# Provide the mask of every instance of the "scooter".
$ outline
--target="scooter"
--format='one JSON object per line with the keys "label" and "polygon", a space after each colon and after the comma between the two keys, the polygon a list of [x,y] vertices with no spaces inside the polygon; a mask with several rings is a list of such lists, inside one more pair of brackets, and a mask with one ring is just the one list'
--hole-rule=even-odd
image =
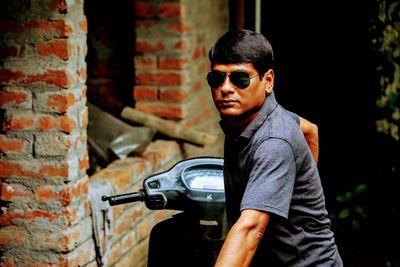
{"label": "scooter", "polygon": [[227,232],[227,226],[225,212],[225,200],[223,174],[223,159],[214,157],[199,157],[180,161],[167,171],[147,177],[143,182],[143,188],[136,192],[126,194],[102,197],[102,201],[108,201],[111,206],[139,201],[144,202],[147,208],[154,210],[167,209],[181,211],[171,218],[157,224],[152,228],[149,239],[148,262],[148,267],[173,266],[181,266],[202,267],[213,266],[215,262]]}

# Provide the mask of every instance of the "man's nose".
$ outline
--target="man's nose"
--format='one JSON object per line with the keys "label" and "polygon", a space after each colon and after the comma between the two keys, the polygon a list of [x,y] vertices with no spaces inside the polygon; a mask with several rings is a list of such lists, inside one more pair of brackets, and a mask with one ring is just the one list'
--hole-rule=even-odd
{"label": "man's nose", "polygon": [[221,92],[224,94],[228,94],[234,92],[234,89],[232,84],[229,79],[229,77],[228,75],[225,79],[224,83],[221,86]]}

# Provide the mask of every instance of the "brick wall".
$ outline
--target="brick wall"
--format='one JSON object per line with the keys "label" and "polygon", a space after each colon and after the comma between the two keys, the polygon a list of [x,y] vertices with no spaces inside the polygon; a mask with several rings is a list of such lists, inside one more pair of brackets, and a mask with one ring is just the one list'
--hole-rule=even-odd
{"label": "brick wall", "polygon": [[[113,206],[111,224],[111,237],[107,241],[101,240],[109,243],[109,248],[105,260],[108,266],[136,266],[138,267],[147,265],[147,251],[150,232],[154,224],[168,218],[175,212],[170,210],[149,211],[143,202]],[[98,182],[107,182],[110,187],[115,194],[120,194],[130,192],[135,192],[142,187],[143,179],[154,173],[166,170],[173,166],[177,162],[182,159],[182,152],[177,142],[171,141],[157,140],[149,145],[141,157],[132,157],[122,160],[115,161],[105,168],[93,175],[90,179],[91,184]],[[104,225],[101,225],[101,236],[105,235]]]}
{"label": "brick wall", "polygon": [[88,263],[94,259],[93,243],[91,229],[90,211],[87,198],[89,179],[85,172],[88,167],[88,156],[86,146],[87,111],[86,104],[86,65],[85,61],[87,24],[83,11],[83,2],[78,0],[74,1],[30,0],[32,1],[1,1],[2,19],[0,26],[1,33],[0,100],[2,127],[0,138],[0,193],[1,205],[0,232],[1,266],[29,266],[60,265],[71,266]]}
{"label": "brick wall", "polygon": [[[0,118],[2,123],[0,138],[0,266],[96,266],[96,252],[92,228],[92,212],[88,198],[89,189],[94,183],[107,181],[115,194],[137,190],[143,179],[152,173],[164,170],[182,158],[199,155],[220,155],[222,142],[206,148],[171,141],[155,140],[147,149],[142,156],[114,162],[90,178],[85,174],[88,168],[87,137],[86,77],[87,27],[83,0],[37,0],[21,1],[5,0],[0,2],[0,30],[1,34],[0,51]],[[135,97],[136,108],[153,113],[162,117],[218,133],[217,118],[205,80],[208,69],[207,52],[210,45],[228,27],[227,0],[133,1],[132,14],[137,18],[135,23],[136,39],[135,57],[131,59],[135,67],[135,85],[130,94]],[[107,254],[107,261],[110,266],[146,266],[148,235],[153,224],[171,215],[171,211],[150,212],[140,203],[114,207],[111,228],[113,235],[110,241],[111,246]]]}
{"label": "brick wall", "polygon": [[[210,68],[208,60],[208,50],[217,37],[228,29],[228,1],[223,0],[203,1],[190,0],[184,1],[155,1],[135,1],[135,11],[136,53],[134,58],[135,68],[135,85],[133,92],[137,109],[155,114],[160,117],[179,121],[183,124],[219,134],[218,118],[205,77]],[[195,146],[186,144],[183,145],[184,152],[187,157],[206,155],[221,155],[222,143],[220,141],[213,145],[205,148],[199,148]]]}

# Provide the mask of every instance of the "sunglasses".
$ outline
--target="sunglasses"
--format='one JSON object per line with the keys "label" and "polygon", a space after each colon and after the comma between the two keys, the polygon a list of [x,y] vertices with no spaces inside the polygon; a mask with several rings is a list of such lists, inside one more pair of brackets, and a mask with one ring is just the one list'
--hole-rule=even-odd
{"label": "sunglasses", "polygon": [[210,87],[213,89],[215,89],[219,87],[225,82],[226,76],[228,76],[230,80],[231,83],[236,87],[240,89],[244,89],[248,87],[251,79],[258,76],[259,75],[257,75],[250,77],[249,73],[243,72],[232,72],[228,74],[224,72],[216,71],[212,71],[208,73],[206,78]]}

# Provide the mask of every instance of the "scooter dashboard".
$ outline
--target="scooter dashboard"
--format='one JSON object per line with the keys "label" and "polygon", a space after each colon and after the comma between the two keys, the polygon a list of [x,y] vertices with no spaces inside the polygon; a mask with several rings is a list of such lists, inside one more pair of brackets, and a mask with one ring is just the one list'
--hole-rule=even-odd
{"label": "scooter dashboard", "polygon": [[168,171],[151,176],[144,181],[144,188],[147,196],[146,205],[151,209],[167,209],[186,210],[195,207],[206,205],[212,205],[213,203],[224,204],[225,200],[223,174],[223,159],[211,157],[200,157],[183,160],[179,162]]}
{"label": "scooter dashboard", "polygon": [[184,183],[189,189],[196,190],[202,190],[209,191],[207,190],[213,191],[224,190],[223,171],[219,166],[207,165],[198,165],[189,167],[182,172],[182,179]]}

